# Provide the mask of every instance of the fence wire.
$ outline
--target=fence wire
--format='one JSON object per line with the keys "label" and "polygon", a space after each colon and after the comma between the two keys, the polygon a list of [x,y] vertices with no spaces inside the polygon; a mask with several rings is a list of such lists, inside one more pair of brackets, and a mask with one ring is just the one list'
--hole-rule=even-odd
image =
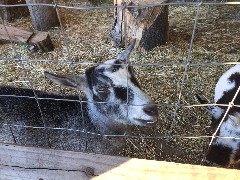
{"label": "fence wire", "polygon": [[[149,139],[165,139],[172,138],[195,139],[212,139],[208,145],[208,150],[215,138],[235,139],[239,140],[240,138],[234,137],[222,137],[216,135],[223,121],[227,115],[231,107],[240,107],[240,105],[232,104],[240,90],[239,88],[231,102],[228,104],[192,104],[190,105],[181,103],[181,98],[185,83],[189,67],[216,66],[220,66],[240,64],[240,62],[209,62],[195,63],[191,61],[191,55],[200,12],[201,11],[201,7],[207,5],[212,6],[235,5],[240,5],[240,2],[206,2],[202,1],[192,2],[168,2],[152,4],[142,4],[137,6],[129,5],[123,0],[121,5],[116,8],[123,8],[123,14],[124,18],[127,18],[124,11],[127,8],[135,8],[154,7],[170,5],[171,6],[190,5],[196,7],[193,28],[187,55],[184,62],[175,62],[177,61],[169,62],[147,63],[146,64],[140,63],[132,63],[127,60],[125,66],[141,67],[156,66],[156,67],[165,66],[176,66],[184,68],[180,84],[180,88],[176,102],[168,104],[167,103],[159,104],[161,103],[154,104],[160,107],[174,107],[172,122],[168,131],[166,134],[158,136],[146,136],[138,135],[140,136],[126,134],[120,135],[105,134],[90,132],[84,129],[58,128],[48,127],[45,122],[44,116],[38,100],[46,100],[78,102],[81,106],[79,111],[83,112],[83,103],[108,103],[106,102],[91,102],[82,100],[81,96],[79,94],[79,99],[77,100],[66,99],[48,98],[38,97],[31,80],[28,76],[26,80],[20,81],[33,90],[34,96],[23,96],[8,94],[10,95],[0,95],[0,97],[7,97],[26,98],[35,99],[44,125],[43,127],[39,126],[34,126],[15,124],[5,123],[0,125],[8,126],[16,144],[16,139],[12,130],[12,127],[16,127],[38,129],[63,130],[77,132],[81,132],[86,134],[86,139],[88,135],[108,137],[117,137]],[[178,122],[177,116],[179,108],[206,107],[209,106],[224,106],[228,107],[219,125],[213,135],[209,136],[205,135],[201,136],[192,136],[173,134],[173,129]],[[73,65],[97,65],[102,64],[88,60],[84,62],[73,62],[69,48],[68,40],[65,34],[61,15],[59,11],[60,8],[64,9],[81,10],[109,9],[113,9],[117,7],[115,6],[79,6],[78,4],[68,5],[68,6],[59,4],[57,0],[53,0],[53,4],[24,4],[8,5],[0,4],[0,7],[13,7],[36,6],[47,6],[56,8],[57,16],[60,23],[60,31],[59,38],[63,40],[67,53],[67,59],[63,60],[51,59],[53,60],[39,59],[29,59],[21,57],[21,54],[17,52],[16,46],[12,40],[6,27],[6,23],[4,19],[2,19],[2,23],[12,45],[13,57],[0,57],[0,61],[17,62],[25,70],[25,66],[21,63],[41,62],[48,63],[61,63],[68,66],[71,72],[76,76],[73,69]],[[127,36],[126,31],[127,21],[124,21],[124,35]],[[81,114],[84,124],[84,113]],[[135,105],[129,103],[127,99],[127,105]],[[127,43],[125,38],[125,48]],[[78,93],[80,93],[80,89],[77,89]]]}

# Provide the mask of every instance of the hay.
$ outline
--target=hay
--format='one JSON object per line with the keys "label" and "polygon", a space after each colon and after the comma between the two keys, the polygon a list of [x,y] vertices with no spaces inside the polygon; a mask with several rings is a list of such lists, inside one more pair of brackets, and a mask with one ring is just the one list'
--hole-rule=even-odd
{"label": "hay", "polygon": [[[78,62],[101,62],[116,56],[121,50],[112,47],[107,41],[109,31],[113,21],[113,10],[109,9],[89,10],[82,10],[60,9],[61,16],[64,27],[64,36],[61,32],[61,29],[55,28],[49,31],[52,40],[55,46],[55,51],[47,53],[33,53],[28,50],[26,44],[13,44],[13,49],[11,44],[4,41],[0,41],[0,58],[17,57],[28,59],[60,60]],[[239,6],[202,6],[199,18],[190,61],[193,63],[198,63],[218,61],[219,62],[239,62],[240,38],[239,30],[240,26],[240,20],[238,14],[239,10]],[[208,139],[194,138],[184,138],[174,137],[169,139],[160,139],[126,138],[126,147],[120,154],[124,156],[172,161],[184,163],[200,164],[205,152]],[[170,42],[165,46],[158,47],[149,52],[140,52],[136,50],[130,58],[131,64],[147,64],[165,62],[184,62],[188,54],[189,43],[191,39],[193,26],[196,10],[195,6],[169,6],[169,12]],[[22,87],[29,87],[29,83],[19,81],[31,80],[34,89],[49,91],[67,94],[72,94],[76,93],[75,91],[52,84],[44,78],[43,73],[45,70],[53,72],[62,73],[82,72],[90,65],[67,65],[63,63],[35,62],[24,62],[0,61],[0,79],[1,85],[8,85]],[[184,66],[171,65],[157,66],[139,66],[135,67],[139,81],[145,91],[159,104],[174,104],[178,101],[182,78],[184,71]],[[213,99],[214,87],[217,79],[229,66],[212,66],[194,66],[188,68],[180,102],[184,105],[198,104],[195,98],[195,93],[202,94],[212,101]],[[171,135],[188,136],[200,136],[207,135],[207,128],[210,123],[210,118],[207,113],[200,108],[196,107],[188,108],[183,108],[178,109],[173,130]],[[134,132],[128,132],[133,135],[142,136],[161,136],[167,134],[172,123],[175,109],[174,107],[159,106],[160,120],[157,128],[148,129],[137,127]],[[9,24],[27,29],[33,30],[31,23],[30,17],[26,17]]]}

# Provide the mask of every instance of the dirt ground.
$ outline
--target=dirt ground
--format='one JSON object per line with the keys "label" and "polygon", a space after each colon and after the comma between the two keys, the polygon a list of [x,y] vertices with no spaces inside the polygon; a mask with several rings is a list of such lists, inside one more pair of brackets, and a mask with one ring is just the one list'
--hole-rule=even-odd
{"label": "dirt ground", "polygon": [[[126,146],[119,155],[139,158],[156,159],[185,163],[200,164],[205,154],[209,139],[205,137],[210,123],[210,118],[206,111],[198,107],[192,107],[191,105],[199,104],[195,98],[195,94],[200,94],[213,102],[214,88],[218,77],[232,65],[214,65],[210,62],[238,62],[240,58],[240,13],[240,5],[205,5],[201,6],[190,58],[190,64],[184,77],[184,66],[180,64],[185,62],[188,56],[190,43],[196,15],[196,7],[189,5],[175,5],[169,7],[169,18],[170,38],[169,43],[165,46],[158,47],[149,52],[141,52],[136,49],[130,59],[142,87],[155,101],[159,106],[159,122],[157,128],[148,129],[136,127],[136,131],[130,133],[138,138],[126,138]],[[122,50],[111,46],[108,42],[108,36],[113,20],[113,10],[109,8],[90,10],[78,10],[61,8],[60,13],[63,26],[63,31],[59,28],[52,28],[49,32],[55,48],[53,52],[43,53],[29,51],[26,44],[18,43],[11,44],[7,41],[0,40],[0,84],[21,87],[33,87],[34,89],[67,94],[77,94],[73,90],[50,84],[43,75],[43,70],[58,73],[81,73],[93,63],[99,63],[114,57]],[[25,17],[6,24],[34,31],[30,17]],[[3,58],[21,58],[27,61],[8,61]],[[64,5],[80,6],[70,1]],[[177,109],[174,105],[178,102],[182,105]],[[84,64],[70,64],[69,61]],[[60,60],[51,62],[45,60]],[[163,66],[164,62],[171,62]],[[31,81],[31,86],[27,81]],[[182,87],[183,75],[184,82]],[[167,134],[171,137],[166,138]],[[179,100],[180,91],[181,95]]]}

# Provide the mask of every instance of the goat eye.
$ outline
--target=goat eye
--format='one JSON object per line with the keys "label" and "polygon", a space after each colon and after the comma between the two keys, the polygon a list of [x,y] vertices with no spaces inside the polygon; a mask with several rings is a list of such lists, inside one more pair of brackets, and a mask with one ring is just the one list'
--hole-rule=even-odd
{"label": "goat eye", "polygon": [[111,69],[111,72],[115,72],[119,70],[121,67],[122,69],[122,66],[123,62],[119,60],[116,60],[114,63],[114,64]]}
{"label": "goat eye", "polygon": [[117,68],[112,68],[112,72],[116,72],[117,70]]}

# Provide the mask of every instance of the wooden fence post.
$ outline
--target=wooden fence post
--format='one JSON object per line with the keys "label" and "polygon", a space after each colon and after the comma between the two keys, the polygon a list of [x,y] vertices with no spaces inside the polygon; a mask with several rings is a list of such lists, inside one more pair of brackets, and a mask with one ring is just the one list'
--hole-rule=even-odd
{"label": "wooden fence post", "polygon": [[146,50],[150,50],[159,45],[165,45],[168,41],[168,6],[144,7],[142,5],[146,4],[167,2],[163,0],[158,1],[154,0],[114,0],[114,7],[115,5],[114,14],[114,20],[112,29],[110,33],[110,37],[109,38],[111,43],[116,46],[124,46],[125,39],[130,42],[133,37],[137,39],[137,42],[139,46]]}

